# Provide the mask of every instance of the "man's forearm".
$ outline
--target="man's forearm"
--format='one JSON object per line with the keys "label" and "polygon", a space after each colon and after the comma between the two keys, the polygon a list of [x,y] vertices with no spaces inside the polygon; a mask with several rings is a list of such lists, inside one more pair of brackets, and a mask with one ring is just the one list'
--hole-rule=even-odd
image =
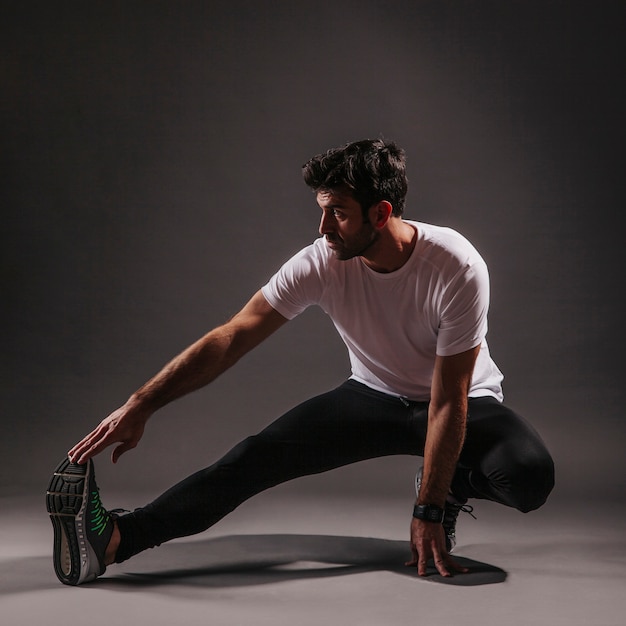
{"label": "man's forearm", "polygon": [[287,320],[271,307],[259,290],[240,312],[227,322],[211,331],[190,346],[166,365],[160,372],[133,394],[127,404],[140,407],[147,411],[153,412],[169,403],[210,383],[233,365],[242,357],[284,324]]}
{"label": "man's forearm", "polygon": [[474,364],[480,349],[480,345],[456,355],[446,357],[436,356],[431,389],[431,401],[429,406],[428,427],[425,445],[423,478],[418,504],[431,504],[443,507],[451,483],[464,441],[467,417],[469,391]]}
{"label": "man's forearm", "polygon": [[466,424],[467,406],[467,398],[461,398],[457,402],[438,407],[431,406],[429,413],[428,428],[424,456],[424,468],[418,504],[432,504],[443,507],[447,496],[464,440]]}
{"label": "man's forearm", "polygon": [[233,346],[233,334],[227,324],[215,329],[194,343],[173,359],[157,374],[133,394],[129,400],[129,404],[139,404],[146,409],[154,412],[169,403],[210,383],[235,363],[241,356]]}

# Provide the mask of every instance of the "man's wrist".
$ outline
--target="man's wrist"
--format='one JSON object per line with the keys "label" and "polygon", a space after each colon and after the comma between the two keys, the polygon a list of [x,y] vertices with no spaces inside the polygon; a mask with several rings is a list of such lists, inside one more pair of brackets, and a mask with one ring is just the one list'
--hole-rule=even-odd
{"label": "man's wrist", "polygon": [[436,505],[424,504],[415,504],[413,510],[413,517],[420,520],[437,523],[442,523],[444,516],[444,509]]}

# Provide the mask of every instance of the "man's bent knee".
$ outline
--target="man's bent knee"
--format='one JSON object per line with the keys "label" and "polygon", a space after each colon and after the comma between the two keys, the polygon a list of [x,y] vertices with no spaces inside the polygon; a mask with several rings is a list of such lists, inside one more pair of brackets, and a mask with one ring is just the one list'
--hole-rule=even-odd
{"label": "man's bent knee", "polygon": [[514,484],[518,486],[516,490],[514,507],[522,512],[526,513],[537,509],[545,503],[555,484],[554,465],[551,457],[548,456],[540,461],[532,463],[527,462],[518,468],[515,474]]}

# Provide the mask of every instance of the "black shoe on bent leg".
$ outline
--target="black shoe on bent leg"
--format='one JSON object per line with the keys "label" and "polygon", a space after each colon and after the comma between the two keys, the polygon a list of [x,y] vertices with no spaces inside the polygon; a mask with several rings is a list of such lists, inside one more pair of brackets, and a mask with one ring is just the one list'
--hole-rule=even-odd
{"label": "black shoe on bent leg", "polygon": [[[446,546],[448,553],[452,552],[456,545],[456,524],[459,513],[464,512],[469,514],[475,519],[472,506],[466,504],[467,500],[463,501],[458,500],[451,491],[447,497],[444,506],[444,516],[442,524],[446,537]],[[423,467],[420,467],[415,478],[415,489],[416,495],[418,498],[422,480]]]}
{"label": "black shoe on bent leg", "polygon": [[114,524],[112,516],[103,508],[96,483],[93,463],[90,459],[86,465],[73,464],[66,458],[57,467],[50,481],[46,498],[47,507],[54,530],[54,545],[53,558],[55,573],[61,582],[68,585],[79,585],[93,580],[105,572],[106,567],[104,561],[105,553],[113,532]]}

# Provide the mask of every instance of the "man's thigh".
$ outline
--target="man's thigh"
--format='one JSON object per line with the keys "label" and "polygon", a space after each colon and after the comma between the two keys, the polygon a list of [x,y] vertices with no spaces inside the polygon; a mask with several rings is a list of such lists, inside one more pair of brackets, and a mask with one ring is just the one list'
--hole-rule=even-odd
{"label": "man's thigh", "polygon": [[402,399],[373,390],[355,381],[349,380],[338,388],[302,403],[265,428],[257,437],[264,443],[276,448],[281,458],[288,454],[291,463],[307,465],[308,471],[320,471],[367,459],[396,454],[422,454],[427,420],[427,403],[409,403]]}
{"label": "man's thigh", "polygon": [[527,453],[531,455],[534,450],[543,451],[545,447],[538,433],[527,420],[505,405],[490,397],[470,398],[467,425],[466,437],[460,459],[461,464],[474,467],[483,462],[484,458],[497,452],[516,456]]}

